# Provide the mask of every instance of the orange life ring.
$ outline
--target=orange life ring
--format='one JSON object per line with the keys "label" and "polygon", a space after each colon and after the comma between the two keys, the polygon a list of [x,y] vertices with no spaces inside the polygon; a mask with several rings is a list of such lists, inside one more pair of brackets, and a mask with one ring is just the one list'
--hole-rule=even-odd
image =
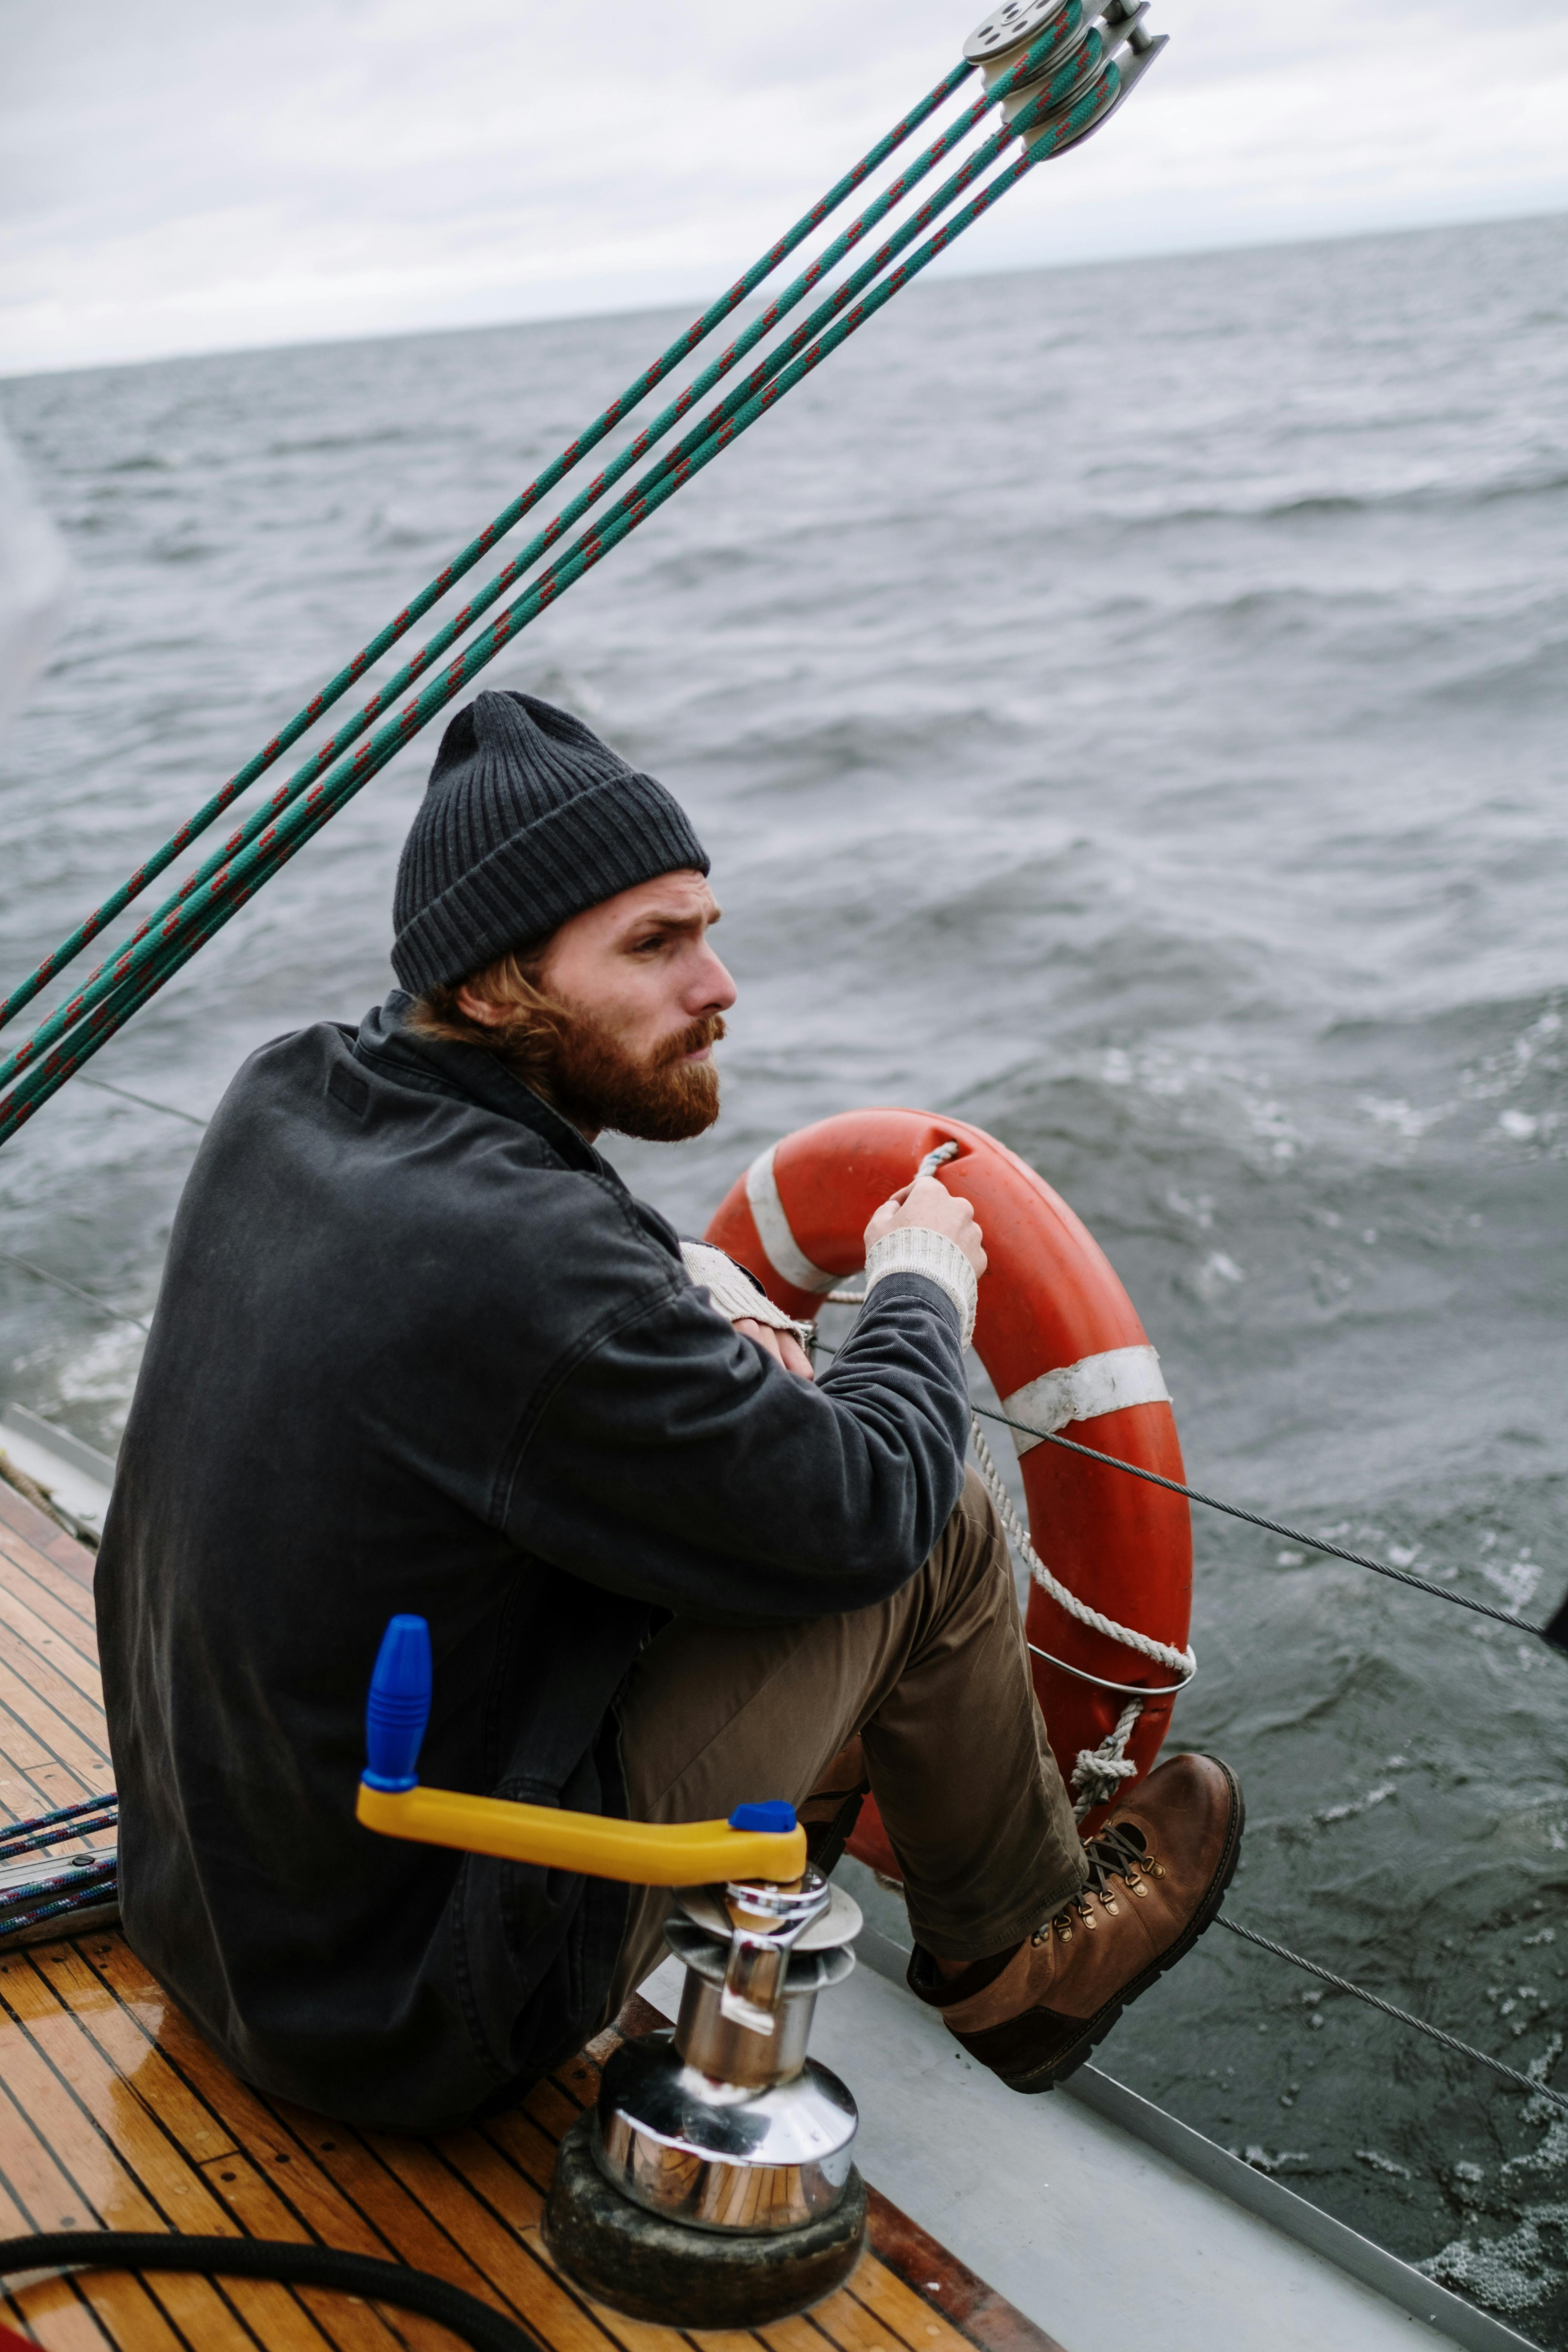
{"label": "orange life ring", "polygon": [[[756,1274],[777,1304],[802,1318],[815,1318],[825,1292],[862,1268],[864,1228],[874,1210],[913,1174],[924,1155],[951,1139],[959,1149],[939,1178],[973,1204],[987,1249],[988,1271],[980,1283],[974,1347],[1009,1415],[1180,1482],[1184,1475],[1172,1408],[1154,1352],[1119,1277],[1081,1221],[1025,1161],[977,1127],[911,1109],[875,1108],[837,1115],[798,1130],[759,1157],[729,1192],[706,1235]],[[1061,1584],[1108,1617],[1181,1651],[1187,1644],[1191,1595],[1191,1528],[1185,1498],[1054,1445],[1010,1433],[1020,1449],[1032,1543]],[[1029,1642],[1063,1664],[1033,1657],[1035,1682],[1054,1753],[1069,1785],[1078,1755],[1104,1742],[1125,1706],[1127,1686],[1163,1693],[1146,1700],[1125,1752],[1141,1775],[1154,1762],[1171,1717],[1173,1673],[1072,1618],[1036,1582],[1026,1618]],[[879,1820],[868,1803],[849,1849],[875,1866],[897,1873]],[[1082,1823],[1089,1835],[1109,1809],[1102,1806]]]}

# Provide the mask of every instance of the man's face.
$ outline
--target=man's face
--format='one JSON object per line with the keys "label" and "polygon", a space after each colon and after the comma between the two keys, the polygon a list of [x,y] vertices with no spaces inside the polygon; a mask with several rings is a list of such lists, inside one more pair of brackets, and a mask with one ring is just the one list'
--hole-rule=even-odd
{"label": "man's face", "polygon": [[[721,912],[705,878],[694,871],[679,871],[637,886],[570,919],[556,934],[538,981],[542,993],[570,1014],[552,1052],[549,1088],[563,1113],[589,1136],[605,1128],[649,1139],[672,1140],[700,1133],[718,1117],[719,1084],[711,1046],[724,1033],[723,1013],[735,1002],[735,985],[708,941]],[[458,998],[464,1011],[493,1026],[496,1008],[464,989]]]}

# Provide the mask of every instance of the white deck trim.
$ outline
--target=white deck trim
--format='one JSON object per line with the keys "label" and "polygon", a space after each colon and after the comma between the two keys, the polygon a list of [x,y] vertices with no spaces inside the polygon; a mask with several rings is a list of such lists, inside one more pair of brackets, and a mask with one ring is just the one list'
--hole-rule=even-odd
{"label": "white deck trim", "polygon": [[[1005,2092],[956,2050],[933,2013],[916,2003],[902,1983],[910,1940],[900,1898],[883,1892],[864,1866],[846,1861],[837,1874],[868,1914],[857,1947],[864,1972],[822,1997],[813,2031],[812,2051],[847,2079],[862,2109],[863,2169],[889,2197],[1071,2352],[1131,2352],[1152,2341],[1167,2352],[1294,2352],[1339,2343],[1371,2352],[1404,2346],[1460,2346],[1464,2352],[1539,2352],[1527,2339],[1092,2065],[1080,2068],[1057,2097],[1027,2099]],[[1173,2241],[1150,2266],[1160,2279],[1142,2315],[1118,2294],[1119,2332],[1109,2333],[1099,2287],[1084,2294],[1082,2326],[1065,2284],[1068,2273],[1093,2282],[1093,2256],[1056,2242],[1034,2200],[1040,2179],[1064,2187],[1063,2163],[1073,2157],[1092,2173],[1119,2228],[1131,2236],[1166,2221]],[[679,1997],[673,1962],[648,1992],[660,2007]],[[1228,2314],[1219,2307],[1235,2285],[1241,2264],[1252,2299]],[[1090,2138],[1079,2140],[1073,2113],[1094,2118]],[[991,2151],[978,2167],[965,2149]]]}
{"label": "white deck trim", "polygon": [[100,1535],[116,1470],[113,1461],[23,1406],[12,1404],[0,1412],[0,1450],[74,1518]]}

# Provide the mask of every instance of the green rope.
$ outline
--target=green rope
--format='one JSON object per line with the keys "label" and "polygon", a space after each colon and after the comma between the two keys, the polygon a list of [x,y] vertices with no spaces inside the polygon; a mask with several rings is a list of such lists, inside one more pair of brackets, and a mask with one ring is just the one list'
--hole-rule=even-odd
{"label": "green rope", "polygon": [[[110,897],[0,1004],[1,1028],[27,1003],[247,787],[310,728],[544,496],[662,381],[916,130],[954,93],[973,68],[963,61],[951,71],[635,381],[462,551],[395,616],[317,695]],[[336,740],[324,748],[329,760],[342,747]]]}
{"label": "green rope", "polygon": [[[830,245],[707,370],[540,532],[352,719],[143,924],[115,957],[97,968],[81,989],[0,1065],[1,1087],[103,998],[128,970],[131,953],[302,794],[346,749],[542,555],[767,333],[996,103],[1044,68],[1053,50],[1082,23],[1081,0],[1069,0],[1069,6],[996,87],[972,106]],[[639,490],[686,457],[867,282],[989,164],[1007,141],[1046,116],[1100,56],[1101,37],[1095,31],[1011,128],[996,133],[875,257],[732,395],[645,478]]]}
{"label": "green rope", "polygon": [[[0,1101],[0,1141],[4,1140],[273,874],[509,641],[812,370],[973,223],[1036,163],[1078,138],[1114,104],[1121,85],[1117,68],[1112,64],[1053,121],[1061,77],[984,148],[740,387],[543,572],[388,725],[381,728],[347,764],[315,779],[282,809],[264,808],[111,966],[39,1029],[0,1069],[0,1081],[20,1071],[20,1079]],[[1026,152],[907,261],[886,276],[839,322],[803,352],[799,344],[863,287],[990,162],[1007,141],[1027,133]],[[64,1046],[35,1064],[36,1053],[68,1029],[73,1032]],[[1082,79],[1082,57],[1066,78],[1070,87]]]}

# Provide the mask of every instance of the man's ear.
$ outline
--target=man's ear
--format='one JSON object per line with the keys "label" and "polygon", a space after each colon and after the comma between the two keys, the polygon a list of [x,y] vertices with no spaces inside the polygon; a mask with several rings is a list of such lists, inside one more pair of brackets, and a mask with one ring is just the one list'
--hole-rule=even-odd
{"label": "man's ear", "polygon": [[466,982],[456,992],[456,1004],[466,1017],[483,1026],[495,1026],[506,1021],[506,1009],[489,997],[479,994]]}

